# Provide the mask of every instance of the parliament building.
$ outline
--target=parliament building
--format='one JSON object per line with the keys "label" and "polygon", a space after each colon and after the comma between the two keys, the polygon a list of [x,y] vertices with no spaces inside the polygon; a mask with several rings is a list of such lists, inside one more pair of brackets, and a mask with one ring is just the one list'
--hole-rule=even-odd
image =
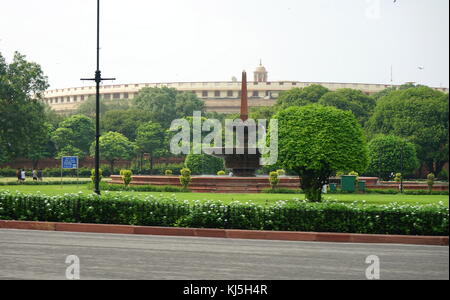
{"label": "parliament building", "polygon": [[[174,88],[180,91],[194,93],[201,99],[205,100],[206,111],[212,111],[220,113],[235,113],[239,112],[241,83],[234,77],[231,81],[215,82],[183,82],[161,83],[145,83],[110,85],[102,85],[100,91],[102,100],[106,102],[120,101],[128,101],[134,98],[142,88],[151,87],[163,87]],[[315,84],[321,85],[333,91],[344,88],[348,88],[360,90],[367,94],[371,94],[379,92],[391,86],[390,84],[335,83],[315,82],[285,81],[269,81],[267,69],[261,63],[254,72],[253,81],[249,80],[248,85],[248,99],[250,107],[271,106],[275,104],[281,92],[289,90],[293,88],[303,88]],[[43,101],[48,104],[51,108],[57,112],[64,113],[76,110],[79,105],[90,97],[95,96],[95,86],[89,87],[67,88],[61,89],[49,90],[45,92]],[[437,90],[448,93],[448,88],[434,88]]]}

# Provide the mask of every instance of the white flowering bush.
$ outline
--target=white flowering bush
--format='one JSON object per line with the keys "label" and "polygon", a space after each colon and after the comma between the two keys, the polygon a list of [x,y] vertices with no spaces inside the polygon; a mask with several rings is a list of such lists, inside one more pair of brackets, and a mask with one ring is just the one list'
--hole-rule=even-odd
{"label": "white flowering bush", "polygon": [[134,225],[151,226],[240,229],[262,230],[301,231],[382,234],[418,235],[449,235],[449,208],[442,203],[426,205],[406,205],[394,203],[387,205],[368,205],[363,202],[342,203],[329,199],[321,203],[313,203],[296,199],[288,201],[279,201],[270,206],[258,205],[252,202],[233,202],[226,205],[219,201],[191,202],[177,200],[175,195],[167,196],[149,196],[143,199],[127,194],[106,192],[101,196],[93,194],[87,195],[80,193],[49,196],[38,193],[34,194],[24,194],[17,192],[1,191],[0,196],[0,219],[9,220],[44,221]]}

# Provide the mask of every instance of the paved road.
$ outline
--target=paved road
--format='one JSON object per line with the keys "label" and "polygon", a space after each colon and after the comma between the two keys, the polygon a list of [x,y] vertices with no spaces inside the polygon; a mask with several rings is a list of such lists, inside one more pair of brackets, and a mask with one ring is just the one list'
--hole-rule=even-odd
{"label": "paved road", "polygon": [[365,261],[367,256],[376,255],[380,258],[381,268],[381,279],[449,279],[449,247],[396,245],[350,244],[268,241],[148,236],[29,231],[13,230],[0,230],[0,279],[66,279],[66,256],[77,255],[80,260],[80,279],[105,279],[222,280],[262,280],[343,279],[365,280],[366,269],[369,265]]}

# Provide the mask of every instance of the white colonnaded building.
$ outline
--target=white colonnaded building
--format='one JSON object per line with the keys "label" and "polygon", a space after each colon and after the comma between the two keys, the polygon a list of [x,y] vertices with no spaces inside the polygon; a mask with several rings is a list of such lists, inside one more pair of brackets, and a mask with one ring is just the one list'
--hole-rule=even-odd
{"label": "white colonnaded building", "polygon": [[[201,99],[205,100],[206,111],[210,112],[227,113],[235,113],[239,112],[240,106],[240,98],[241,82],[234,78],[230,81],[216,82],[179,82],[157,83],[142,83],[110,85],[102,85],[100,91],[102,100],[109,102],[117,102],[130,101],[138,94],[141,89],[148,87],[163,87],[174,88],[180,91],[194,93]],[[293,88],[302,88],[316,84],[321,85],[333,91],[340,89],[347,88],[356,89],[370,95],[376,93],[394,85],[388,84],[339,83],[327,82],[274,81],[268,81],[268,72],[261,62],[254,72],[254,80],[248,82],[248,99],[250,107],[254,107],[271,106],[275,104],[281,92],[289,90]],[[76,110],[79,105],[90,97],[95,96],[95,86],[81,87],[49,90],[45,92],[43,101],[49,105],[55,112],[66,113]],[[448,88],[433,88],[445,93],[449,92]]]}

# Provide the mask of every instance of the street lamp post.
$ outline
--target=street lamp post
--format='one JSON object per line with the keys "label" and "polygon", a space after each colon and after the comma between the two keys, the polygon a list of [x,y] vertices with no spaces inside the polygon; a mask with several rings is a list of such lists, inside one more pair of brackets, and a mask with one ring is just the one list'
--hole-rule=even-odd
{"label": "street lamp post", "polygon": [[403,144],[401,148],[400,159],[400,167],[401,171],[400,182],[400,190],[403,195],[403,192],[403,163],[404,149]]}
{"label": "street lamp post", "polygon": [[99,185],[100,181],[100,176],[99,172],[100,158],[99,142],[100,136],[100,83],[105,80],[115,80],[115,78],[102,78],[100,68],[100,0],[97,0],[97,68],[95,72],[95,78],[81,79],[82,80],[88,80],[96,82],[96,134],[95,157],[95,193],[99,195],[101,194]]}

